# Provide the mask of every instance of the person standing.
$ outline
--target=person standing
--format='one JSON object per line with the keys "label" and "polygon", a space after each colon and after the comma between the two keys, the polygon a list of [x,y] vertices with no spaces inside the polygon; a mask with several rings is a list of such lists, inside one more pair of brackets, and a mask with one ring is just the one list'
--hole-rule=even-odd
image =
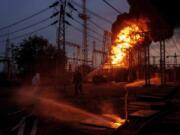
{"label": "person standing", "polygon": [[82,81],[83,81],[81,72],[78,70],[74,73],[74,75],[73,80],[75,92],[75,96],[76,95],[82,94]]}
{"label": "person standing", "polygon": [[36,73],[33,77],[32,79],[32,83],[33,91],[35,97],[39,95],[39,91],[40,79],[40,73]]}
{"label": "person standing", "polygon": [[[33,105],[32,103],[32,109],[34,109],[35,105],[39,102],[40,94],[40,73],[37,72],[33,77],[32,79],[32,83],[34,95],[32,96],[34,96],[32,100]],[[38,125],[38,118],[35,117],[32,124],[32,128],[30,134],[31,135],[37,135]]]}
{"label": "person standing", "polygon": [[40,83],[40,73],[37,73],[33,76],[32,81],[32,86],[37,87]]}

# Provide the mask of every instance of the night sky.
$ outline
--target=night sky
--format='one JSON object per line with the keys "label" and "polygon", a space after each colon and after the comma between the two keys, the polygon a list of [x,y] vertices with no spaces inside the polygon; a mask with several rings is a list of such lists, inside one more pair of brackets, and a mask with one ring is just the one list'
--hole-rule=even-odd
{"label": "night sky", "polygon": [[[22,19],[35,13],[47,7],[56,1],[57,0],[1,0],[0,3],[0,17],[1,15],[0,24],[0,28],[7,25]],[[118,13],[113,10],[113,9],[109,7],[101,0],[87,0],[87,8],[95,12],[99,15],[104,17],[110,20],[115,21],[118,14]],[[55,10],[56,9],[52,9],[45,12],[44,13],[14,27],[0,31],[0,35],[1,35],[5,33],[14,31],[18,29],[29,25],[32,24],[52,15]],[[82,42],[82,33],[79,32],[68,26],[66,35],[67,39],[65,40],[80,44],[81,46]],[[51,43],[55,44],[56,42],[56,26],[54,26],[40,32],[36,33],[36,35],[41,35],[48,39]],[[108,0],[111,4],[122,12],[128,12],[129,10],[129,6],[126,0]],[[10,38],[18,36],[23,34],[29,32],[33,31],[43,26],[45,26],[53,22],[56,18],[53,19],[36,26],[21,32],[11,35],[10,34]],[[108,23],[97,18],[90,14],[88,14],[91,20],[102,26],[105,30],[107,30],[111,31],[111,24]],[[89,22],[88,27],[94,30],[99,33],[98,35],[93,33],[89,30],[89,34],[93,35],[99,39],[102,40],[103,31],[96,28],[94,25]],[[0,36],[0,55],[4,55],[4,48],[5,44],[3,41],[8,37],[3,37],[2,39]],[[174,42],[170,41],[168,46],[166,46],[172,50],[167,52],[169,52],[169,54],[174,54],[177,50],[176,48],[172,47]],[[66,20],[75,26],[81,29],[82,29],[82,26],[76,22],[72,21],[71,19],[67,18]],[[88,40],[89,48],[91,51],[92,47],[92,43],[93,39],[89,37]],[[72,12],[73,17],[82,22],[78,17],[76,12]],[[101,48],[102,46],[102,42],[97,41],[97,48]],[[69,55],[72,55],[72,49],[68,48],[67,48]],[[18,43],[22,40],[22,38],[11,42]],[[153,50],[153,55],[156,54],[158,55],[158,50],[154,51]],[[81,0],[73,0],[76,2],[80,4],[81,4]],[[180,39],[176,38],[178,44],[179,46],[179,40]],[[83,10],[77,7],[76,7],[79,11]]]}
{"label": "night sky", "polygon": [[[52,4],[55,0],[1,0],[0,3],[0,13],[1,19],[0,24],[0,28],[30,15]],[[87,8],[106,18],[110,20],[115,21],[116,17],[118,14],[112,9],[102,2],[102,0],[87,0]],[[13,31],[23,27],[39,21],[51,15],[56,10],[52,9],[40,15],[35,17],[28,21],[14,27],[0,31],[0,35],[9,31],[10,33]],[[67,40],[73,42],[80,44],[82,43],[82,34],[79,32],[70,27],[67,27]],[[45,36],[43,37],[48,38],[51,43],[55,43],[56,41],[56,27],[54,26],[52,27],[37,33],[35,34]],[[124,12],[128,12],[128,8],[129,8],[127,3],[126,0],[111,0],[111,4],[113,5],[121,11]],[[26,30],[15,34],[10,36],[10,38],[13,37],[24,34],[25,33],[30,32],[48,24],[57,19],[55,18],[35,27]],[[110,31],[111,29],[111,24],[110,24],[99,19],[89,14],[89,17],[94,21],[100,25],[105,29]],[[103,35],[102,31],[97,29],[93,24],[89,23],[88,26],[89,27],[95,30],[100,34],[98,35],[94,35],[100,39],[102,39],[101,35]],[[1,52],[1,56],[4,49],[4,44],[6,43],[2,42],[2,41],[6,39],[8,37],[2,37],[4,38],[0,38]],[[67,18],[68,21],[72,24],[82,29],[81,25]],[[81,21],[77,16],[77,12],[73,12],[73,17],[77,18],[80,22]],[[87,43],[92,44],[93,39],[89,38]],[[81,4],[81,0],[73,0],[76,2],[80,4]],[[11,42],[19,42],[23,39],[19,39],[17,40]],[[97,46],[101,47],[102,42],[101,44],[97,42]],[[79,11],[83,10],[77,7],[76,7]],[[93,33],[89,31],[89,33],[93,34],[95,33]]]}

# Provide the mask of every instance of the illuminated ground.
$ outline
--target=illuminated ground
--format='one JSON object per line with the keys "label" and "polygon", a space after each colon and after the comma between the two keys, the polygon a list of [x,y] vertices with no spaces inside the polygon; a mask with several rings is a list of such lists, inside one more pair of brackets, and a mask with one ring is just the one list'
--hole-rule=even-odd
{"label": "illuminated ground", "polygon": [[[40,135],[44,135],[69,134],[86,134],[111,133],[115,130],[107,129],[103,128],[103,123],[101,128],[99,124],[96,128],[97,121],[92,120],[91,115],[96,113],[95,117],[110,114],[115,114],[118,116],[124,117],[124,98],[125,92],[124,88],[125,83],[108,83],[97,85],[87,84],[84,86],[84,90],[83,95],[79,96],[74,96],[73,86],[66,87],[66,90],[59,92],[59,90],[52,90],[52,87],[44,87],[42,93],[48,97],[53,97],[57,100],[61,100],[60,103],[64,102],[71,106],[75,107],[87,112],[92,112],[88,114],[79,115],[83,112],[76,112],[75,114],[82,118],[84,123],[81,123],[81,126],[75,124],[70,121],[62,122],[61,115],[63,114],[56,114],[57,119],[46,117],[38,117],[43,114],[47,117],[49,113],[42,113],[47,112],[49,108],[53,108],[53,104],[49,104],[48,106],[44,106],[39,110],[43,111],[36,116],[33,114],[29,116],[27,115],[31,114],[32,109],[29,108],[23,112],[23,108],[19,108],[15,102],[10,98],[15,89],[7,89],[1,90],[1,103],[0,101],[1,111],[0,109],[1,119],[0,126],[2,131],[6,131],[6,134],[10,134],[14,135],[18,131],[13,129],[24,116],[28,116],[28,119],[26,120],[27,126],[25,131],[30,133],[34,120],[38,119],[38,126],[36,126]],[[129,102],[128,106],[129,110],[129,115],[134,112],[139,111],[137,110],[151,109],[152,107],[160,109],[167,100],[172,101],[175,105],[179,104],[180,93],[178,97],[177,90],[175,93],[174,90],[178,88],[170,87],[160,88],[156,86],[150,88],[138,87],[136,86],[128,89],[129,93]],[[173,119],[170,117],[175,116],[177,124],[179,116],[178,114],[178,105],[174,110],[170,115],[164,116],[168,119]],[[157,100],[156,103],[160,103],[155,105],[153,100]],[[70,120],[74,117],[67,115]],[[62,103],[60,107],[64,108]],[[175,121],[167,121],[172,123]],[[148,99],[152,100],[147,102]],[[67,94],[61,94],[65,92]],[[50,110],[54,112],[54,110],[50,109]],[[15,114],[12,112],[17,112]],[[53,93],[52,95],[49,93]],[[74,113],[71,114],[74,115]],[[99,121],[102,122],[102,120]]]}

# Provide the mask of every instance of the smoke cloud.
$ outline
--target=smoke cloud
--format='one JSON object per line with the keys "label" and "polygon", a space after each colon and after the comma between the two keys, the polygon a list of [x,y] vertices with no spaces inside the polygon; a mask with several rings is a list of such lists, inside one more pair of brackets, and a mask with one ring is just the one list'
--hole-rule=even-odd
{"label": "smoke cloud", "polygon": [[163,40],[169,38],[173,35],[174,29],[175,28],[179,26],[180,22],[180,18],[178,10],[179,8],[179,2],[174,0],[175,1],[163,0],[127,0],[130,6],[130,10],[129,13],[122,14],[118,16],[112,27],[112,31],[115,36],[120,29],[118,26],[125,20],[137,19],[138,20],[140,18],[148,18],[147,26],[148,25],[149,26],[149,30],[150,36],[153,41],[158,41]]}

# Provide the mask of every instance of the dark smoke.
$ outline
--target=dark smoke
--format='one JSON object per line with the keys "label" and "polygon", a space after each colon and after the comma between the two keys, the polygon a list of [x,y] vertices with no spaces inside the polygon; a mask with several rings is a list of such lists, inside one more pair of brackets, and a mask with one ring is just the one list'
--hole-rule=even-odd
{"label": "dark smoke", "polygon": [[180,22],[179,8],[179,2],[176,0],[132,0],[127,0],[130,6],[130,9],[129,13],[126,13],[118,16],[117,20],[115,22],[112,27],[112,32],[116,35],[119,30],[118,25],[120,25],[124,19],[137,19],[143,17],[147,17],[149,21],[148,24],[148,25],[150,29],[149,30],[152,40],[157,41],[169,38],[173,35],[174,28],[178,26],[179,26]]}

